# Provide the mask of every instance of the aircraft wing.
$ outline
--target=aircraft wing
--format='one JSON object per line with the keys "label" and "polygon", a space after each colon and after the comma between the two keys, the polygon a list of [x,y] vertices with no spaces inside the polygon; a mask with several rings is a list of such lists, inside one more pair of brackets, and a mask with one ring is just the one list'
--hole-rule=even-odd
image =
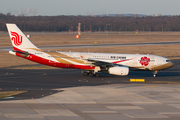
{"label": "aircraft wing", "polygon": [[108,62],[97,60],[91,59],[87,59],[87,62],[86,63],[91,65],[98,66],[107,67],[120,66],[126,66],[121,64],[119,63],[121,62],[128,61],[132,59],[127,59],[113,62],[111,63],[112,62]]}
{"label": "aircraft wing", "polygon": [[[117,66],[117,64],[112,63],[108,62],[101,61],[99,60],[88,59],[86,60],[88,65],[89,64],[96,66],[104,66],[102,67],[109,66]],[[118,66],[119,66],[120,65],[118,65]]]}

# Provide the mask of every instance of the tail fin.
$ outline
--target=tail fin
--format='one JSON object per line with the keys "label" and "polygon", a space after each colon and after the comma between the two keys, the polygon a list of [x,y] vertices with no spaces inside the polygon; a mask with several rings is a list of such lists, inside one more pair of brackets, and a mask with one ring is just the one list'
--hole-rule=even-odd
{"label": "tail fin", "polygon": [[15,25],[17,24],[6,24],[10,37],[10,39],[12,43],[14,50],[30,49],[39,49],[25,36],[27,35],[24,35],[22,31]]}

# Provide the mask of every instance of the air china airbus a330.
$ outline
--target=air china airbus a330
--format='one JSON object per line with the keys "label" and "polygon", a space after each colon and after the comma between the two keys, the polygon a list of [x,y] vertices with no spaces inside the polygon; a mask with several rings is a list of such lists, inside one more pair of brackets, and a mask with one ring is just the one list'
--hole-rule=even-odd
{"label": "air china airbus a330", "polygon": [[173,64],[169,59],[162,57],[154,55],[132,54],[126,54],[104,53],[97,53],[75,52],[50,52],[44,51],[36,47],[23,33],[15,24],[6,24],[14,50],[10,50],[9,53],[41,64],[57,67],[64,68],[73,68],[85,70],[86,72],[83,73],[83,75],[95,76],[99,76],[99,72],[105,72],[110,74],[123,76],[128,75],[130,69],[135,70],[133,69],[140,70],[145,70],[154,71],[154,77],[156,77],[157,71],[169,68],[173,66]]}

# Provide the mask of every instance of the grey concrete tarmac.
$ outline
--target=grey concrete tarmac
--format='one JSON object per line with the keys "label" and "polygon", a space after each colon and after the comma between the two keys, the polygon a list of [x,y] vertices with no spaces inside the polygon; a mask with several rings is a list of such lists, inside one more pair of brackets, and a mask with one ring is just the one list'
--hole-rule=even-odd
{"label": "grey concrete tarmac", "polygon": [[[180,120],[180,70],[179,68],[180,60],[173,60],[175,66],[167,70],[159,71],[157,78],[152,77],[152,72],[144,71],[131,71],[128,76],[115,76],[102,73],[100,77],[95,77],[83,76],[80,70],[72,69],[60,69],[38,70],[24,70],[5,68],[0,68],[0,91],[17,91],[26,90],[30,92],[17,95],[12,98],[0,99],[0,120],[12,120],[31,119],[44,120],[72,120],[107,120],[111,119],[116,120],[122,119],[123,120],[141,120],[145,119],[149,120],[153,119],[158,120]],[[145,79],[146,83],[131,83],[129,79]],[[154,81],[177,82],[177,84],[163,84],[149,83]]]}

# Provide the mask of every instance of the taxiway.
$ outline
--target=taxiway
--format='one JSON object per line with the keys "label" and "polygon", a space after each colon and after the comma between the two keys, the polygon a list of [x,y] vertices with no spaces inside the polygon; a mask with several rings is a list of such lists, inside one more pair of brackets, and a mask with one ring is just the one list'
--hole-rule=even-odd
{"label": "taxiway", "polygon": [[[0,99],[0,119],[4,120],[22,119],[53,120],[57,119],[68,120],[81,120],[85,119],[90,120],[108,120],[110,119],[117,120],[121,119],[126,120],[138,120],[147,119],[166,120],[170,119],[175,120],[180,118],[180,65],[179,67],[180,60],[173,60],[175,66],[167,70],[159,71],[158,77],[154,78],[152,76],[152,72],[144,71],[131,71],[128,76],[115,76],[103,74],[99,77],[95,77],[83,76],[80,70],[72,69],[56,69],[34,70],[27,70],[7,68],[0,68],[0,91],[4,91],[25,90],[30,92],[21,94],[4,99]],[[132,79],[145,79],[145,83],[133,83],[129,81]]]}

